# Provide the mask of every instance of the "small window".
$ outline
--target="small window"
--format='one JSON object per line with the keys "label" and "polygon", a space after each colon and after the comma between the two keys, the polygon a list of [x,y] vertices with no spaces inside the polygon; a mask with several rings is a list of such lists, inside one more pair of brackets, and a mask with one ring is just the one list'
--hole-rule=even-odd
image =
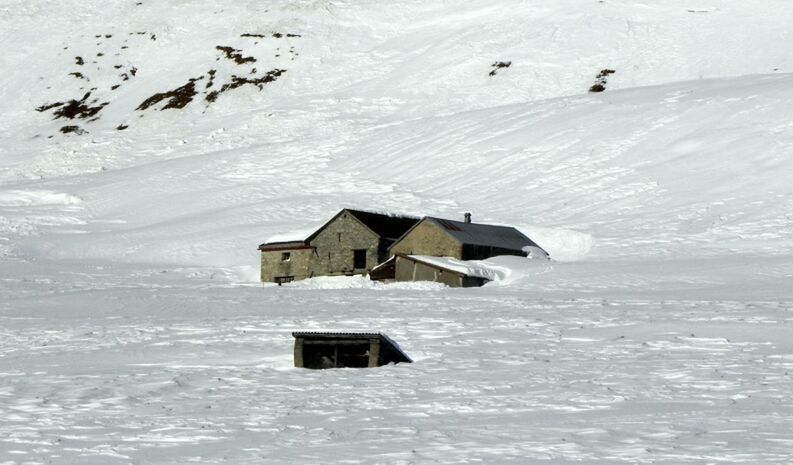
{"label": "small window", "polygon": [[353,251],[353,267],[356,269],[361,269],[366,268],[366,249],[357,249]]}
{"label": "small window", "polygon": [[281,261],[283,262],[287,262],[291,260],[291,253],[289,252],[283,252],[281,255]]}
{"label": "small window", "polygon": [[294,281],[294,276],[283,276],[279,277],[274,277],[274,282],[278,284],[279,286],[285,283],[288,283]]}

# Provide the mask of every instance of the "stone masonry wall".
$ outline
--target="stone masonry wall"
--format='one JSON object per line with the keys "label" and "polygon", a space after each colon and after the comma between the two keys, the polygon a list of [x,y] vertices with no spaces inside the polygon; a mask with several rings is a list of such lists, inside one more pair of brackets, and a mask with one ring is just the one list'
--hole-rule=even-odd
{"label": "stone masonry wall", "polygon": [[440,229],[440,227],[429,221],[423,221],[391,248],[391,255],[402,254],[413,255],[446,256],[462,259],[462,245],[446,233]]}
{"label": "stone masonry wall", "polygon": [[[339,275],[366,274],[372,268],[378,264],[378,253],[379,237],[348,213],[342,213],[310,242],[316,250],[316,255],[313,260],[311,269],[315,276],[322,275]],[[355,249],[366,249],[366,267],[357,269],[353,267],[353,254]]]}
{"label": "stone masonry wall", "polygon": [[[312,259],[312,249],[308,248],[301,249],[265,251],[261,252],[261,272],[260,276],[262,282],[275,282],[275,277],[293,276],[295,280],[304,279],[310,277],[313,260]],[[289,253],[289,260],[283,260],[283,253]]]}

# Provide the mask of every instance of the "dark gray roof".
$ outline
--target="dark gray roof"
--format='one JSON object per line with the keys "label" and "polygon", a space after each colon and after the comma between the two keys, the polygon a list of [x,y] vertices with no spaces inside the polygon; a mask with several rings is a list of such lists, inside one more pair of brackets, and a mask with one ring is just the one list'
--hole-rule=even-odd
{"label": "dark gray roof", "polygon": [[394,215],[349,209],[345,209],[380,237],[390,239],[395,239],[401,236],[417,223],[421,220],[415,217]]}
{"label": "dark gray roof", "polygon": [[513,250],[521,250],[527,246],[539,247],[536,243],[513,227],[474,223],[469,223],[432,217],[426,217],[425,220],[435,224],[463,244],[467,244],[502,248]]}
{"label": "dark gray roof", "polygon": [[322,231],[344,213],[348,213],[357,219],[374,233],[382,238],[393,240],[401,236],[421,220],[414,217],[385,214],[345,208],[339,212],[332,218],[308,237],[306,241],[310,242]]}
{"label": "dark gray roof", "polygon": [[385,336],[380,333],[368,332],[345,332],[323,331],[295,331],[291,333],[295,338],[300,337],[319,338],[334,338],[332,339],[345,338],[353,339],[360,338],[379,338]]}

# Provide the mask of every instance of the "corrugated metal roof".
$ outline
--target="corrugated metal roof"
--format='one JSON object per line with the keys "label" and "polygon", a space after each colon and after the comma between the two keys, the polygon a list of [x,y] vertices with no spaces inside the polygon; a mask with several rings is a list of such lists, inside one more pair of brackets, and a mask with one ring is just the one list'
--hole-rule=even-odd
{"label": "corrugated metal roof", "polygon": [[360,332],[340,332],[318,331],[296,331],[291,333],[295,337],[308,337],[312,336],[317,337],[364,337],[369,338],[376,337],[380,337],[384,336],[380,333]]}
{"label": "corrugated metal roof", "polygon": [[514,250],[521,250],[527,246],[539,247],[536,243],[515,228],[508,226],[503,226],[464,222],[432,217],[426,217],[426,220],[432,222],[463,244],[467,244],[502,248]]}

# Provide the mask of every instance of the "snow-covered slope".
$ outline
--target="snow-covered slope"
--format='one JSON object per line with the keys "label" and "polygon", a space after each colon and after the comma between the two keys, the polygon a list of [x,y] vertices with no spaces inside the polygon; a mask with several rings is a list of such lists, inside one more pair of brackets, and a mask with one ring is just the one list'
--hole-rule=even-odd
{"label": "snow-covered slope", "polygon": [[[0,463],[327,463],[427,463],[573,461],[624,463],[789,462],[793,386],[790,339],[793,268],[793,48],[793,8],[785,1],[448,1],[123,1],[0,1],[0,299]],[[343,206],[453,217],[471,210],[476,221],[516,225],[557,259],[543,264],[498,259],[500,282],[468,291],[423,283],[384,286],[361,279],[319,279],[283,287],[257,286],[257,244],[278,233],[319,225]],[[290,369],[290,329],[381,329],[399,341],[417,363],[378,370],[311,373]],[[589,93],[603,75],[605,92]]]}
{"label": "snow-covered slope", "polygon": [[[46,230],[57,234],[7,245],[67,258],[99,257],[231,267],[255,263],[251,247],[272,233],[322,221],[343,205],[453,216],[470,209],[478,220],[518,224],[551,245],[562,235],[575,247],[557,250],[559,257],[578,256],[591,236],[598,242],[593,255],[694,253],[714,248],[770,253],[789,250],[791,229],[786,224],[791,192],[779,173],[790,169],[790,128],[787,122],[793,52],[779,44],[790,42],[791,11],[782,2],[700,5],[645,5],[634,2],[492,6],[464,3],[433,6],[411,1],[385,8],[380,3],[284,2],[280,4],[192,2],[179,4],[123,3],[104,7],[6,2],[4,29],[11,53],[4,54],[2,158],[5,235]],[[91,91],[85,106],[108,104],[86,119],[51,118],[60,107],[36,113],[35,108],[80,98]],[[196,96],[184,108],[159,111],[170,99],[137,111],[148,98],[183,86],[196,78]],[[256,80],[272,70],[284,71],[275,81],[229,89],[208,102],[207,96],[240,76]],[[585,93],[602,67],[614,69],[604,94]],[[60,134],[59,127],[75,125],[87,134]],[[240,65],[219,47],[231,47],[244,62]],[[42,190],[33,212],[25,199]],[[490,75],[496,60],[513,64]],[[553,228],[578,230],[583,236],[563,234]],[[63,238],[60,232],[88,234]]]}

